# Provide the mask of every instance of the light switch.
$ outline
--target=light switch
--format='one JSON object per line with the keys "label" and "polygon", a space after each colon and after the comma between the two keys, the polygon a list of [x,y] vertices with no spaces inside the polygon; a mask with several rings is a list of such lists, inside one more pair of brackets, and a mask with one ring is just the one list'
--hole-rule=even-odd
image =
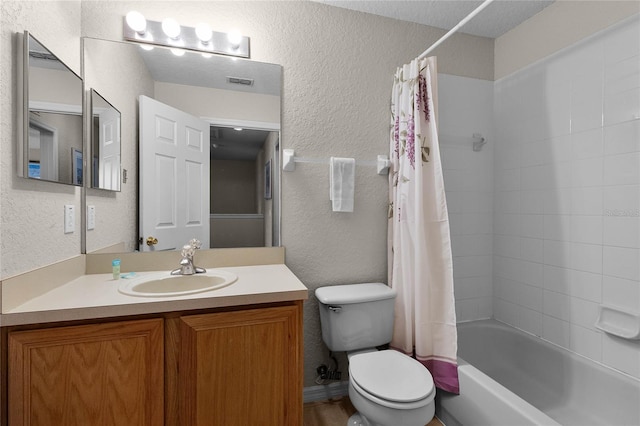
{"label": "light switch", "polygon": [[69,233],[73,233],[75,230],[75,205],[64,205],[64,232],[65,234]]}
{"label": "light switch", "polygon": [[95,206],[93,205],[88,205],[87,208],[87,230],[91,230],[95,229]]}

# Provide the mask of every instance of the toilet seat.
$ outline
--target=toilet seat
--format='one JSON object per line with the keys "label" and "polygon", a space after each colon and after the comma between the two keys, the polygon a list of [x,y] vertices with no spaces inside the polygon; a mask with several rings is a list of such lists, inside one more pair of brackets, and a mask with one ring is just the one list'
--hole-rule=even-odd
{"label": "toilet seat", "polygon": [[410,357],[394,350],[385,350],[373,352],[359,353],[350,357],[349,368],[350,379],[355,389],[366,398],[376,402],[381,405],[398,409],[409,409],[423,406],[432,402],[435,395],[435,388],[431,374],[421,363]]}

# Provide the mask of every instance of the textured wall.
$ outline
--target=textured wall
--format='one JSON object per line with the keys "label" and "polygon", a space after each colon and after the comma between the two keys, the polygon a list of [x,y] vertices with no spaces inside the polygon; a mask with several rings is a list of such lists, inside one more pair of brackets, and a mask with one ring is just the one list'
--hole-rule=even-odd
{"label": "textured wall", "polygon": [[[18,46],[16,32],[29,31],[76,73],[80,75],[80,22],[81,6],[79,1],[20,2],[3,0],[0,4],[0,50],[2,57],[0,68],[0,120],[2,124],[0,132],[0,278],[4,278],[41,266],[69,258],[79,254],[81,245],[80,218],[80,188],[71,186],[17,178],[15,155],[17,90],[17,71],[16,58]],[[71,234],[63,234],[63,207],[66,203],[76,205],[76,232]]]}

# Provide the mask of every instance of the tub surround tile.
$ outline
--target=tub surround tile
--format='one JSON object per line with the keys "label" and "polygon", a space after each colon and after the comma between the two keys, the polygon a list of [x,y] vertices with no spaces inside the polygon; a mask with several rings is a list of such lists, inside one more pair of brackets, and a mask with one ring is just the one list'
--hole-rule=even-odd
{"label": "tub surround tile", "polygon": [[521,195],[520,199],[521,203],[520,208],[520,212],[524,214],[544,214],[544,203],[546,195],[546,191],[542,190],[531,190],[529,191],[521,191]]}
{"label": "tub surround tile", "polygon": [[595,216],[603,214],[603,187],[587,187],[585,188],[572,188],[571,193],[571,215],[593,215]]}
{"label": "tub surround tile", "polygon": [[636,185],[640,180],[640,152],[633,152],[627,153],[604,157],[604,186],[619,185]]}
{"label": "tub surround tile", "polygon": [[602,127],[582,132],[571,134],[572,150],[572,158],[577,159],[585,159],[597,157],[602,157],[604,148],[603,133]]}
{"label": "tub surround tile", "polygon": [[620,216],[636,217],[640,216],[640,185],[636,184],[631,185],[609,186],[603,188],[603,213],[605,217],[622,217]]}
{"label": "tub surround tile", "polygon": [[603,274],[624,279],[640,281],[640,249],[618,247],[608,246],[604,246],[603,251]]}
{"label": "tub surround tile", "polygon": [[543,247],[543,239],[535,238],[520,238],[520,258],[523,260],[527,260],[533,262],[539,263],[543,263],[544,254]]}
{"label": "tub surround tile", "polygon": [[604,224],[603,241],[605,245],[636,249],[640,248],[640,222],[639,218],[633,216],[633,212],[629,212],[630,216],[604,216]]}
{"label": "tub surround tile", "polygon": [[[486,106],[493,105],[494,87],[493,82],[449,75],[438,75],[439,92],[448,94],[440,98],[439,112],[441,157],[448,205],[454,267],[456,310],[458,322],[492,317],[493,281],[493,254],[494,154],[496,139],[493,133],[493,111]],[[471,139],[472,133],[480,133],[489,141],[479,153],[472,150]],[[512,184],[511,177],[505,177],[505,184]]]}
{"label": "tub surround tile", "polygon": [[545,190],[543,193],[543,213],[550,215],[567,215],[571,213],[571,198],[572,188],[561,188],[557,187],[557,188]]}
{"label": "tub surround tile", "polygon": [[570,323],[548,315],[543,315],[543,327],[542,338],[560,346],[567,348],[570,346],[571,327]]}
{"label": "tub surround tile", "polygon": [[495,234],[493,240],[493,254],[497,256],[519,258],[524,256],[521,253],[521,237],[517,236],[507,235],[503,235]]}
{"label": "tub surround tile", "polygon": [[601,361],[602,353],[602,333],[578,326],[572,324],[570,328],[570,345],[569,347],[572,351],[596,361]]}
{"label": "tub surround tile", "polygon": [[[604,139],[605,155],[615,155],[640,151],[640,119],[629,121],[614,125],[608,126],[604,128]],[[639,62],[640,62],[640,58],[636,58]]]}
{"label": "tub surround tile", "polygon": [[571,265],[572,269],[595,273],[602,273],[603,255],[603,248],[601,245],[595,244],[571,243]]}
{"label": "tub surround tile", "polygon": [[603,343],[602,360],[604,364],[610,366],[634,377],[640,378],[640,346],[637,341],[630,341],[603,334]]}
{"label": "tub surround tile", "polygon": [[572,230],[571,227],[573,216],[566,214],[548,214],[544,216],[544,239],[546,240],[567,241],[565,242],[571,241]]}
{"label": "tub surround tile", "polygon": [[640,312],[640,281],[624,279],[605,275],[603,276],[602,291],[602,302],[606,305],[615,306],[634,312]]}
{"label": "tub surround tile", "polygon": [[600,303],[610,304],[638,312],[640,308],[640,18],[635,16],[588,39],[495,82],[496,151],[494,156],[496,195],[494,206],[494,317],[499,320],[531,332],[575,352],[640,378],[640,343],[613,338],[594,328]]}

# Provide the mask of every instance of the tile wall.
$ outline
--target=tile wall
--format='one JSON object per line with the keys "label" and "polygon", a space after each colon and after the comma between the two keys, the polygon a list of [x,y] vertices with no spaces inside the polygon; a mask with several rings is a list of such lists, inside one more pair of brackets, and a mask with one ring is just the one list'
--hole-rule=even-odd
{"label": "tile wall", "polygon": [[[441,154],[450,221],[454,267],[456,310],[458,322],[492,317],[492,301],[493,181],[493,148],[494,144],[493,119],[493,82],[484,80],[440,74],[438,78],[439,106],[439,125]],[[473,133],[479,133],[489,141],[479,153],[472,150]]]}
{"label": "tile wall", "polygon": [[[636,17],[494,83],[494,107],[496,140],[494,157],[493,288],[493,315],[497,319],[636,377],[640,377],[640,341],[628,341],[608,336],[594,327],[601,303],[640,313],[640,20]],[[456,210],[456,198],[460,192],[452,180],[450,203],[453,207],[452,226],[469,211]],[[467,258],[454,243],[464,274]],[[469,299],[456,297],[460,305]]]}

